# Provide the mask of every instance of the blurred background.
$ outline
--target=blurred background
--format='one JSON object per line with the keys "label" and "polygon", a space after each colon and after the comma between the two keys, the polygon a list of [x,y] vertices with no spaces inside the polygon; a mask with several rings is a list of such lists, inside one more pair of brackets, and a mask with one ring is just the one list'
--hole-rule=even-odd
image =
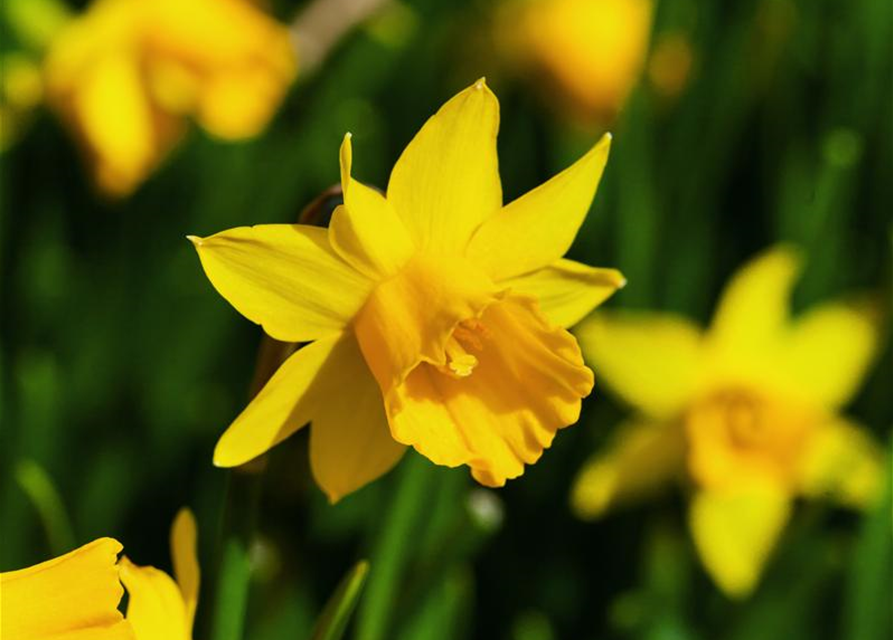
{"label": "blurred background", "polygon": [[[542,460],[501,491],[475,486],[465,470],[438,468],[413,453],[385,477],[330,507],[308,473],[306,429],[271,452],[262,471],[223,471],[210,466],[213,444],[247,400],[261,333],[212,290],[185,235],[206,235],[238,225],[295,221],[303,207],[338,180],[338,148],[345,131],[353,132],[354,172],[363,181],[383,188],[395,159],[423,122],[448,98],[484,75],[501,101],[500,164],[507,202],[569,165],[607,129],[616,139],[596,201],[569,256],[588,264],[621,268],[630,283],[609,306],[669,310],[706,322],[724,281],[747,257],[781,240],[801,245],[809,258],[794,307],[852,292],[871,292],[891,301],[893,213],[893,4],[871,0],[744,0],[728,3],[693,0],[335,1],[261,3],[263,10],[292,29],[300,51],[294,81],[285,65],[260,127],[231,136],[204,112],[188,111],[130,183],[116,189],[101,175],[89,128],[71,108],[80,81],[57,82],[48,66],[67,23],[87,11],[87,3],[3,0],[2,11],[0,295],[0,569],[24,567],[102,535],[116,536],[134,561],[170,570],[167,531],[179,506],[190,505],[198,516],[204,576],[195,638],[271,640],[308,637],[317,615],[345,572],[362,557],[373,566],[347,636],[361,640],[478,638],[516,640],[639,638],[654,640],[884,639],[893,637],[893,536],[889,492],[876,511],[858,515],[818,503],[799,506],[754,596],[738,603],[721,595],[696,561],[679,493],[590,522],[579,521],[569,509],[569,489],[583,462],[604,444],[627,409],[597,387],[578,425],[562,432]],[[888,453],[893,415],[893,363],[888,345],[847,414],[867,426]],[[128,107],[113,100],[98,120],[113,130]]]}

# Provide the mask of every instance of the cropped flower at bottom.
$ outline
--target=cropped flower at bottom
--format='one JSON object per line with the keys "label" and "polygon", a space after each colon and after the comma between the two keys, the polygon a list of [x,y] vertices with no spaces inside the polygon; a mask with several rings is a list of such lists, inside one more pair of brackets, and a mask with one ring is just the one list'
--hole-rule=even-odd
{"label": "cropped flower at bottom", "polygon": [[289,358],[221,438],[213,459],[218,466],[236,466],[256,457],[311,421],[310,455],[313,474],[333,502],[391,469],[408,444],[437,464],[468,466],[479,483],[499,487],[538,459],[560,429],[575,422],[593,381],[573,336],[566,331],[625,282],[616,270],[592,268],[563,258],[588,210],[608,156],[609,135],[575,164],[530,193],[503,207],[496,152],[498,102],[482,80],[448,101],[414,138],[393,169],[385,197],[351,177],[352,141],[348,134],[341,148],[341,179],[344,197],[327,230],[300,225],[267,225],[229,230],[204,239],[192,238],[207,275],[218,291],[246,317],[262,325],[271,337],[288,342],[311,342]]}
{"label": "cropped flower at bottom", "polygon": [[124,592],[119,581],[117,559],[122,545],[111,538],[102,538],[62,556],[25,569],[0,574],[0,638],[16,640],[133,640],[131,629],[117,608]]}

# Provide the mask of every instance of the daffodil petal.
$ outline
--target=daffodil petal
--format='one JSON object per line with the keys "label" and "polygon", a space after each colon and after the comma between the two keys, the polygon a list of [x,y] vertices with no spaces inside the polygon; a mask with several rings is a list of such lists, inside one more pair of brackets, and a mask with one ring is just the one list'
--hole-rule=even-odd
{"label": "daffodil petal", "polygon": [[528,273],[552,264],[563,256],[570,247],[592,203],[609,154],[611,136],[607,133],[591,150],[575,163],[543,184],[509,204],[480,226],[468,246],[466,255],[484,269],[496,282]]}
{"label": "daffodil petal", "polygon": [[720,352],[725,359],[736,357],[744,361],[763,358],[772,353],[784,336],[789,321],[791,293],[800,269],[800,259],[795,251],[787,247],[776,247],[754,258],[737,272],[726,286],[716,310],[708,336],[712,347]]}
{"label": "daffodil petal", "polygon": [[614,269],[596,268],[566,259],[562,259],[550,265],[529,274],[506,280],[500,283],[515,292],[532,296],[538,299],[542,311],[552,323],[564,327],[574,326],[627,282],[621,273]]}
{"label": "daffodil petal", "polygon": [[684,468],[685,440],[681,424],[673,423],[631,421],[619,427],[611,445],[588,461],[577,477],[571,494],[571,504],[576,514],[581,518],[590,519],[599,517],[612,508],[620,504],[634,502],[653,495]]}
{"label": "daffodil petal", "polygon": [[870,309],[831,303],[813,308],[795,321],[779,350],[780,366],[785,370],[802,394],[820,401],[830,409],[836,409],[845,404],[854,394],[862,381],[869,366],[878,351],[879,329],[878,323]]}
{"label": "daffodil petal", "polygon": [[191,640],[191,629],[187,622],[187,611],[181,592],[174,580],[164,572],[150,566],[140,567],[123,557],[120,568],[120,578],[128,592],[127,619],[133,629],[135,640]]}
{"label": "daffodil petal", "polygon": [[489,486],[500,486],[523,473],[525,464],[534,463],[550,445],[557,430],[575,423],[579,416],[581,401],[591,390],[593,382],[592,372],[584,366],[576,341],[565,330],[551,327],[537,309],[534,300],[522,297],[510,297],[487,308],[479,320],[486,328],[473,372],[466,377],[449,376],[433,364],[424,363],[415,368],[401,385],[395,387],[386,399],[391,432],[398,441],[410,445],[437,464],[452,466],[467,464],[478,481]]}
{"label": "daffodil petal", "polygon": [[96,178],[101,187],[114,194],[125,194],[133,189],[146,175],[158,159],[153,128],[153,112],[142,84],[137,61],[124,53],[105,55],[95,63],[73,95],[73,104],[82,133],[89,146],[95,165]]}
{"label": "daffodil petal", "polygon": [[387,198],[418,246],[423,249],[446,254],[462,252],[475,229],[502,207],[502,195],[498,167],[496,140],[499,123],[499,107],[497,99],[481,79],[448,101],[422,128],[405,149],[393,169],[387,189]]}
{"label": "daffodil petal", "polygon": [[406,229],[383,195],[354,179],[350,175],[352,160],[351,135],[347,134],[341,146],[341,179],[345,205],[336,209],[329,224],[329,239],[334,250],[347,262],[359,271],[374,279],[381,279],[395,274],[411,257],[415,251],[415,247]]}
{"label": "daffodil petal", "polygon": [[123,592],[118,576],[117,557],[123,546],[114,539],[101,538],[62,556],[25,569],[0,574],[0,615],[3,637],[18,640],[66,640],[70,638],[80,640],[132,640],[132,631],[117,608]]}
{"label": "daffodil petal", "polygon": [[219,467],[231,467],[240,465],[262,454],[307,424],[311,418],[317,396],[310,391],[342,336],[336,334],[318,340],[300,349],[289,357],[279,368],[258,394],[221,437],[214,451],[214,464]]}
{"label": "daffodil petal", "polygon": [[178,585],[185,605],[187,629],[192,629],[197,606],[200,582],[200,569],[197,556],[197,527],[194,515],[189,509],[183,508],[178,513],[173,523],[170,535],[170,542],[174,573]]}
{"label": "daffodil petal", "polygon": [[325,374],[320,376],[314,390],[319,399],[312,421],[310,433],[310,465],[315,480],[333,503],[386,473],[400,460],[406,447],[393,439],[390,433],[381,392],[364,359],[354,335],[349,331],[333,350],[327,364]]}
{"label": "daffodil petal", "polygon": [[690,505],[689,522],[697,549],[706,569],[721,589],[730,597],[743,598],[750,594],[756,585],[767,561],[789,517],[792,502],[785,491],[769,483],[745,485],[728,491],[701,491],[694,496]]}
{"label": "daffodil petal", "polygon": [[821,426],[810,439],[803,454],[800,466],[801,491],[809,497],[828,497],[844,505],[857,508],[869,507],[878,499],[881,493],[884,474],[884,452],[864,429],[841,418],[837,418]]}
{"label": "daffodil petal", "polygon": [[342,331],[363,304],[373,284],[344,262],[332,249],[325,229],[301,225],[273,224],[234,228],[206,238],[190,238],[195,245],[206,274],[218,292],[249,320],[261,325],[271,337],[286,342],[304,342]]}
{"label": "daffodil petal", "polygon": [[698,386],[702,352],[702,338],[698,328],[683,318],[671,315],[627,312],[614,314],[598,313],[584,322],[575,330],[586,358],[600,374],[604,383],[630,404],[655,417],[671,417],[690,401]]}

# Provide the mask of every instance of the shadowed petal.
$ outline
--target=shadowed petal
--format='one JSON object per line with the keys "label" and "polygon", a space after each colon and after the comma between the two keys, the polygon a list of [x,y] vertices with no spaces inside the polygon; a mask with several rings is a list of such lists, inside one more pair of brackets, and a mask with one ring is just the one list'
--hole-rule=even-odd
{"label": "shadowed petal", "polygon": [[171,528],[170,539],[171,553],[173,562],[174,574],[185,605],[187,628],[192,630],[198,599],[200,580],[200,569],[197,556],[197,527],[194,515],[189,509],[183,508],[178,513]]}

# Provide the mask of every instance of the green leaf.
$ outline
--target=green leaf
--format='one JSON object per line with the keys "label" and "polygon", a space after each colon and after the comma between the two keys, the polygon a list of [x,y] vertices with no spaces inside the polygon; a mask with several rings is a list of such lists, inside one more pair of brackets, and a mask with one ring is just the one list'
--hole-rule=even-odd
{"label": "green leaf", "polygon": [[15,478],[36,509],[46,533],[50,547],[54,555],[62,555],[75,547],[73,530],[61,498],[51,478],[44,468],[33,460],[28,459],[20,462],[15,469]]}
{"label": "green leaf", "polygon": [[353,612],[357,604],[369,570],[369,563],[364,560],[357,563],[342,580],[338,587],[327,603],[317,623],[312,636],[312,640],[338,640],[342,637]]}

